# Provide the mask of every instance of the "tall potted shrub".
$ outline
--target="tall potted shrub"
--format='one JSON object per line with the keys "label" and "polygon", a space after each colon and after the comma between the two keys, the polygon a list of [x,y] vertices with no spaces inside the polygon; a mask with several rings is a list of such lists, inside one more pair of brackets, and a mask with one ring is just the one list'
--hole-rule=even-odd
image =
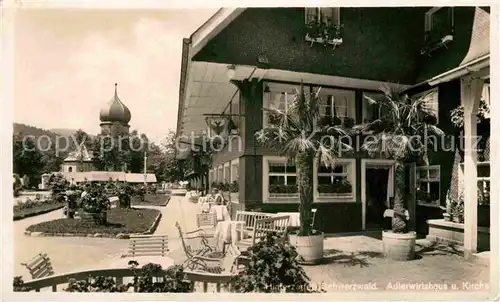
{"label": "tall potted shrub", "polygon": [[365,139],[362,148],[371,156],[378,156],[395,159],[395,196],[393,206],[394,214],[392,220],[392,230],[383,231],[384,256],[394,260],[409,260],[414,258],[415,248],[416,232],[407,230],[407,219],[405,207],[405,188],[405,164],[415,162],[420,159],[427,163],[427,146],[430,140],[426,139],[430,136],[444,136],[443,131],[436,126],[437,119],[433,111],[427,104],[424,97],[417,99],[412,99],[387,85],[382,85],[381,90],[383,94],[382,98],[375,99],[365,96],[369,102],[378,104],[381,114],[379,118],[370,123],[356,126],[355,129],[362,132],[373,131],[371,139]]}
{"label": "tall potted shrub", "polygon": [[84,195],[81,200],[82,208],[82,219],[91,219],[95,222],[99,224],[105,224],[107,221],[107,211],[110,207],[110,203],[108,198],[105,194],[103,186],[94,183],[89,185],[86,190],[87,194]]}
{"label": "tall potted shrub", "polygon": [[115,186],[115,193],[119,199],[119,207],[122,208],[130,208],[131,206],[131,198],[134,193],[134,190],[129,183],[124,182],[122,183],[117,183]]}
{"label": "tall potted shrub", "polygon": [[258,141],[280,152],[290,159],[294,159],[297,167],[297,178],[300,203],[299,209],[300,215],[300,227],[296,242],[297,251],[303,263],[315,264],[323,258],[323,246],[324,234],[318,230],[313,230],[311,225],[312,219],[311,211],[313,200],[313,182],[314,174],[313,170],[314,162],[318,161],[327,166],[334,166],[339,150],[351,151],[352,147],[341,142],[340,137],[348,135],[347,131],[339,125],[320,123],[320,105],[322,101],[319,97],[319,90],[315,93],[305,93],[302,82],[299,89],[296,93],[289,109],[284,111],[264,108],[273,117],[267,127],[260,130],[255,134]]}

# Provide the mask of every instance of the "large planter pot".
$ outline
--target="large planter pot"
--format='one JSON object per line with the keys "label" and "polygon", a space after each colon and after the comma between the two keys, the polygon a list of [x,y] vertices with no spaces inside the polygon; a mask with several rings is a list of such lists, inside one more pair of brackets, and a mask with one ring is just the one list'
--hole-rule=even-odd
{"label": "large planter pot", "polygon": [[107,213],[106,211],[98,213],[89,212],[81,211],[80,214],[81,219],[84,220],[91,221],[102,224],[103,222],[104,224],[107,220]]}
{"label": "large planter pot", "polygon": [[307,236],[289,235],[289,239],[291,244],[296,247],[299,258],[299,264],[313,265],[321,262],[323,258],[324,246],[324,233],[317,231],[316,235]]}
{"label": "large planter pot", "polygon": [[415,252],[416,232],[402,233],[395,233],[391,231],[383,231],[383,246],[384,256],[388,259],[399,261],[404,261],[411,260],[415,258]]}
{"label": "large planter pot", "polygon": [[444,213],[443,216],[444,220],[447,221],[451,221],[451,215],[447,213]]}
{"label": "large planter pot", "polygon": [[478,208],[478,225],[484,227],[489,227],[490,225],[490,206],[488,205],[479,205]]}

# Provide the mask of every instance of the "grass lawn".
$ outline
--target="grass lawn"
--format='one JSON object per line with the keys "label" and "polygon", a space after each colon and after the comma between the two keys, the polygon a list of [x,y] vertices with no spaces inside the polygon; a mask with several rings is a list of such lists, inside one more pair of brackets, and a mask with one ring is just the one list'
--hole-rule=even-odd
{"label": "grass lawn", "polygon": [[85,221],[78,219],[69,219],[65,218],[44,222],[30,226],[26,230],[33,232],[56,233],[70,233],[74,234],[79,233],[93,234],[98,233],[114,234],[125,233],[142,233],[147,231],[153,224],[160,211],[153,209],[136,209],[138,208],[124,209],[116,208],[107,211],[107,224],[103,225],[96,224],[90,221]]}
{"label": "grass lawn", "polygon": [[24,204],[15,205],[13,208],[13,220],[19,220],[25,218],[34,216],[45,213],[64,207],[65,203],[64,202],[60,203],[55,202],[51,200],[46,200],[48,201],[31,202]]}
{"label": "grass lawn", "polygon": [[133,196],[131,199],[131,204],[134,205],[141,205],[162,206],[166,206],[171,197],[169,195],[161,194],[153,195],[155,194],[146,194],[144,200],[145,201],[141,201],[139,196]]}

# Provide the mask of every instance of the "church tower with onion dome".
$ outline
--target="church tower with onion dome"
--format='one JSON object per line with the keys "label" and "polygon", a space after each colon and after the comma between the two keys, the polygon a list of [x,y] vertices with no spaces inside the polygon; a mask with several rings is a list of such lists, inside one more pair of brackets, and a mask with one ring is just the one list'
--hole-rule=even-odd
{"label": "church tower with onion dome", "polygon": [[110,135],[115,137],[118,136],[129,134],[129,123],[131,119],[131,115],[130,111],[121,101],[118,96],[117,89],[117,85],[115,82],[115,90],[113,98],[100,110],[100,118],[101,134],[105,134]]}

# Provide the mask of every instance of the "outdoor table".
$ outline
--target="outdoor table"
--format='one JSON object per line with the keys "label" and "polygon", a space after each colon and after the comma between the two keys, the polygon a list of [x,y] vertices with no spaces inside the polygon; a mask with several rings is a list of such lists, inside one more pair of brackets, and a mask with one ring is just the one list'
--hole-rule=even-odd
{"label": "outdoor table", "polygon": [[229,213],[226,206],[224,205],[213,205],[210,210],[210,213],[212,213],[216,214],[216,217],[217,221],[227,221],[231,220]]}
{"label": "outdoor table", "polygon": [[199,200],[198,204],[198,208],[200,213],[208,213],[210,210],[210,203],[208,201],[208,197],[200,197]]}
{"label": "outdoor table", "polygon": [[235,245],[242,238],[239,238],[239,234],[237,231],[238,228],[242,229],[245,225],[245,221],[222,221],[217,223],[215,231],[214,236],[218,242],[223,242],[223,252],[226,245],[229,244]]}
{"label": "outdoor table", "polygon": [[289,216],[289,219],[288,226],[295,227],[299,227],[300,225],[300,213],[298,212],[279,212],[275,215],[278,216]]}

